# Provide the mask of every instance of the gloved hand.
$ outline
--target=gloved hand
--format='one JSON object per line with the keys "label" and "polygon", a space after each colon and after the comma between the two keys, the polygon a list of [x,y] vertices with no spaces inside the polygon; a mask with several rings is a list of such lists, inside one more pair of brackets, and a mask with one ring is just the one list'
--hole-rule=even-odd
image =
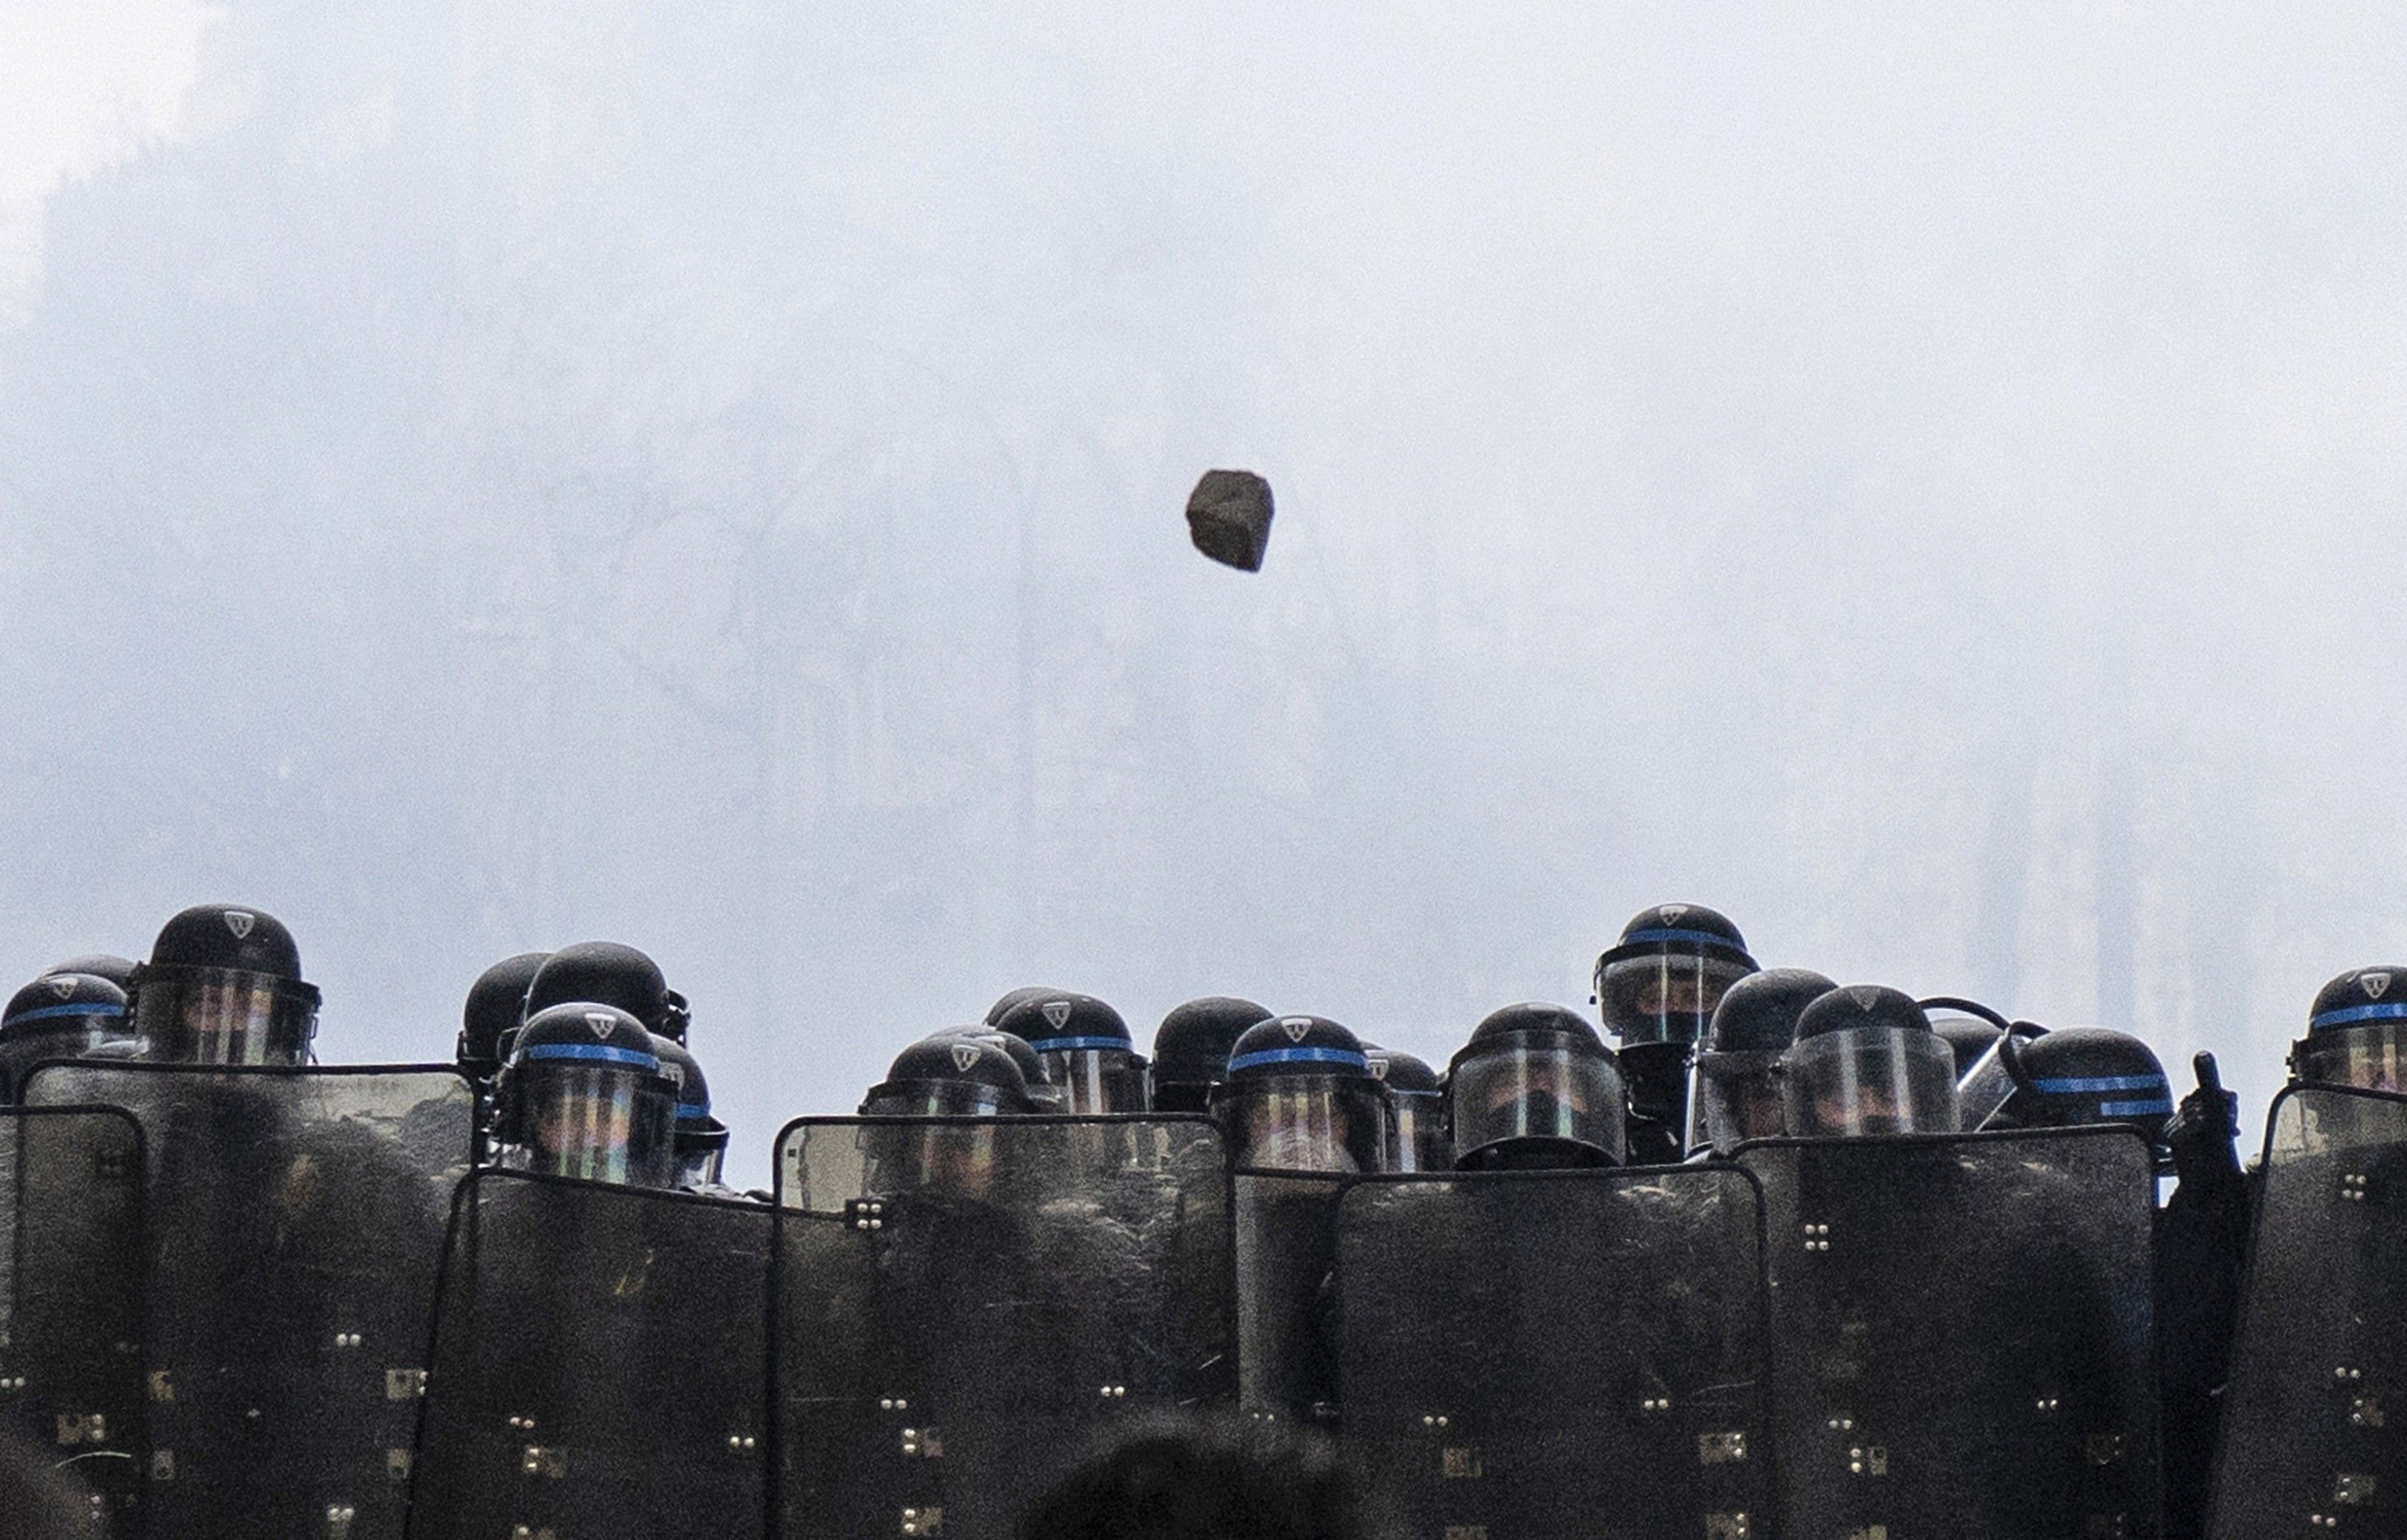
{"label": "gloved hand", "polygon": [[2238,1096],[2223,1090],[2213,1053],[2201,1052],[2194,1055],[2193,1067],[2200,1084],[2180,1101],[2163,1134],[2178,1177],[2184,1187],[2238,1180],[2241,1169],[2235,1147],[2239,1125]]}

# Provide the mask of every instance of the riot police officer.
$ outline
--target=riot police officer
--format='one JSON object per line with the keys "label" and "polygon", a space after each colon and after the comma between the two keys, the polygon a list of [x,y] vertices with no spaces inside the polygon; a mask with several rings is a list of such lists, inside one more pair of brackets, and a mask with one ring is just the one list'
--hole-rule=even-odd
{"label": "riot police officer", "polygon": [[2314,999],[2306,1035],[2293,1044],[2287,1060],[2293,1081],[2397,1093],[2407,1092],[2407,967],[2380,966],[2354,968],[2326,982]]}
{"label": "riot police officer", "polygon": [[1133,1052],[1130,1033],[1122,1018],[1110,1005],[1091,996],[1064,992],[1028,997],[1006,1010],[997,1027],[1025,1039],[1045,1062],[1049,1080],[1064,1089],[1064,1110],[1078,1115],[1134,1113],[1146,1111],[1146,1062]]}
{"label": "riot police officer", "polygon": [[1212,1111],[1222,1123],[1233,1164],[1240,1168],[1350,1174],[1380,1169],[1382,1132],[1378,1092],[1360,1040],[1340,1024],[1317,1016],[1295,1015],[1265,1019],[1248,1029],[1233,1043],[1224,1081],[1213,1092]]}
{"label": "riot police officer", "polygon": [[288,928],[263,910],[210,903],[183,910],[162,927],[149,959],[133,969],[128,1009],[143,1056],[158,1061],[216,1065],[306,1065],[317,1027],[320,993],[302,978],[297,947]]}
{"label": "riot police officer", "polygon": [[0,1013],[0,1100],[19,1100],[24,1077],[40,1061],[94,1056],[95,1053],[132,1045],[126,1024],[126,999],[121,990],[104,978],[81,973],[51,973],[20,989]]}
{"label": "riot police officer", "polygon": [[1548,1169],[1622,1165],[1627,1157],[1625,1088],[1617,1056],[1579,1014],[1558,1005],[1526,1003],[1500,1009],[1484,1019],[1449,1063],[1447,1084],[1455,1166],[1465,1170]]}
{"label": "riot police officer", "polygon": [[2068,1027],[2034,1036],[2001,1031],[1959,1086],[1959,1117],[1965,1129],[2079,1126],[2117,1122],[2138,1129],[2161,1157],[2164,1153],[2164,1129],[2174,1110],[2170,1083],[2153,1051],[2131,1035],[2099,1027]]}
{"label": "riot police officer", "polygon": [[1884,986],[1856,985],[1832,989],[1807,1005],[1798,1019],[1794,1043],[1784,1056],[1782,1073],[1789,1133],[1803,1137],[1841,1137],[1957,1131],[1958,1103],[1952,1053],[1912,996]]}
{"label": "riot police officer", "polygon": [[941,1034],[909,1045],[893,1061],[885,1080],[870,1089],[859,1110],[863,1117],[928,1120],[863,1127],[859,1135],[865,1160],[867,1191],[889,1194],[929,1189],[964,1198],[984,1194],[993,1181],[996,1149],[993,1126],[983,1123],[957,1125],[952,1120],[983,1120],[1034,1112],[1023,1075],[1007,1052],[975,1037]]}
{"label": "riot police officer", "polygon": [[1452,1147],[1446,1124],[1446,1093],[1434,1070],[1417,1056],[1368,1044],[1363,1046],[1372,1074],[1384,1095],[1387,1136],[1383,1159],[1386,1171],[1410,1173],[1445,1171],[1452,1166]]}
{"label": "riot police officer", "polygon": [[1644,910],[1628,923],[1616,945],[1599,955],[1593,984],[1606,1031],[1618,1038],[1618,1067],[1627,1079],[1631,1102],[1628,1143],[1631,1158],[1642,1165],[1677,1162],[1687,1121],[1685,1103],[1688,1054],[1730,985],[1758,968],[1738,930],[1725,916],[1702,905],[1669,904]]}
{"label": "riot police officer", "polygon": [[651,1032],[681,1043],[687,1040],[689,1013],[684,997],[669,988],[658,965],[645,953],[624,944],[590,940],[563,948],[541,962],[527,984],[522,1010],[527,1020],[553,1006],[570,1003],[606,1005],[629,1013]]}
{"label": "riot police officer", "polygon": [[670,1184],[682,1190],[723,1195],[734,1195],[719,1180],[730,1137],[729,1129],[713,1115],[709,1092],[701,1066],[685,1045],[655,1033],[652,1048],[675,1091],[672,1139],[673,1165]]}
{"label": "riot police officer", "polygon": [[506,1167],[642,1187],[670,1185],[674,1158],[675,1093],[655,1049],[654,1038],[633,1014],[598,1002],[566,1002],[543,1009],[526,1020],[496,1086],[496,1130]]}
{"label": "riot police officer", "polygon": [[1255,1002],[1239,997],[1215,996],[1186,1001],[1167,1013],[1157,1029],[1149,1072],[1149,1109],[1158,1112],[1202,1112],[1208,1109],[1212,1089],[1223,1080],[1233,1044],[1245,1031],[1274,1014]]}
{"label": "riot police officer", "polygon": [[1782,1056],[1794,1041],[1797,1022],[1806,1007],[1837,985],[1823,974],[1803,968],[1775,968],[1740,978],[1724,995],[1703,1036],[1699,1038],[1692,1065],[1687,1144],[1690,1153],[1709,1150],[1724,1155],[1748,1139],[1776,1137],[1787,1132],[1780,1069]]}

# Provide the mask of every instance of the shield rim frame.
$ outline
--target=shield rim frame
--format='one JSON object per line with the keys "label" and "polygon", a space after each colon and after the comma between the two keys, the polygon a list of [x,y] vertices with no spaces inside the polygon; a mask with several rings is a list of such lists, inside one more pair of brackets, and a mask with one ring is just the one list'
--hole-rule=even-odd
{"label": "shield rim frame", "polygon": [[[778,1521],[786,1469],[782,1389],[780,1308],[787,1271],[787,1225],[796,1222],[841,1222],[841,1216],[786,1204],[784,1149],[790,1135],[804,1127],[943,1125],[971,1127],[1052,1125],[1104,1127],[1132,1124],[1195,1124],[1206,1130],[1221,1154],[1217,1168],[1223,1214],[1233,1225],[1235,1173],[1229,1166],[1226,1137],[1218,1121],[1205,1112],[1148,1112],[1104,1114],[1047,1113],[1003,1114],[970,1118],[926,1114],[803,1114],[788,1119],[771,1141],[771,1242],[764,1308],[768,1394],[764,1420],[763,1534],[767,1540],[786,1540]],[[1232,1313],[1229,1354],[1232,1392],[1236,1383],[1238,1344],[1234,1322],[1238,1280],[1235,1246],[1221,1247],[1223,1280]]]}

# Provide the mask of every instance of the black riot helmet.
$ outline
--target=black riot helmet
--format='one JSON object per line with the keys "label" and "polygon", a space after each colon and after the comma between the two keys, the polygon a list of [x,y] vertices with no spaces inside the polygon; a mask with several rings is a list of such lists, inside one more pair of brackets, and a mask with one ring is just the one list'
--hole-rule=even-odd
{"label": "black riot helmet", "polygon": [[455,1063],[474,1079],[489,1080],[502,1061],[501,1038],[519,1026],[525,1017],[524,1004],[530,984],[550,953],[530,952],[507,958],[490,967],[473,982],[463,1006],[462,1029],[455,1043]]}
{"label": "black riot helmet", "polygon": [[1064,1111],[1081,1115],[1143,1112],[1146,1109],[1145,1062],[1133,1051],[1128,1028],[1117,1010],[1099,998],[1076,993],[1061,992],[1033,996],[1010,1008],[997,1026],[1026,1040],[1044,1061],[1051,1082],[1063,1088]]}
{"label": "black riot helmet", "polygon": [[699,1192],[719,1185],[730,1132],[713,1114],[708,1088],[700,1064],[682,1043],[655,1033],[652,1047],[674,1091],[673,1157],[672,1186]]}
{"label": "black riot helmet", "polygon": [[1048,1070],[1044,1061],[1023,1038],[997,1028],[979,1026],[950,1027],[930,1036],[929,1041],[954,1038],[965,1039],[1002,1052],[1020,1072],[1030,1111],[1040,1113],[1058,1113],[1066,1110],[1063,1090],[1047,1080]]}
{"label": "black riot helmet", "polygon": [[870,1090],[860,1110],[865,1116],[986,1117],[1031,1113],[1033,1109],[1022,1073],[1006,1051],[973,1037],[941,1033],[910,1045],[894,1060],[885,1080]]}
{"label": "black riot helmet", "polygon": [[2292,1045],[2288,1062],[2293,1081],[2400,1093],[2407,1092],[2407,967],[2379,966],[2355,968],[2329,981],[2318,992],[2313,1003],[2306,1035]]}
{"label": "black riot helmet", "polygon": [[1956,1082],[1951,1051],[1933,1032],[1929,1019],[1912,996],[1875,984],[1835,988],[1808,1004],[1798,1019],[1795,1041],[1784,1058],[1783,1076],[1789,1133],[1806,1137],[1835,1137],[1956,1131],[1958,1123]]}
{"label": "black riot helmet", "polygon": [[128,1002],[144,1056],[156,1061],[217,1065],[304,1065],[317,1028],[320,992],[302,978],[297,947],[289,930],[275,917],[258,910],[214,903],[188,908],[171,918],[159,933],[149,959],[134,968]]}
{"label": "black riot helmet", "polygon": [[990,1007],[983,1021],[990,1027],[999,1025],[1011,1010],[1024,1002],[1041,997],[1060,996],[1063,992],[1051,986],[1031,985],[1014,988],[998,998]]}
{"label": "black riot helmet", "polygon": [[1720,913],[1700,905],[1670,904],[1644,910],[1628,923],[1616,945],[1600,955],[1595,968],[1594,987],[1605,1029],[1618,1038],[1622,1051],[1655,1043],[1691,1045],[1703,1031],[1723,994],[1738,979],[1758,969],[1736,926]]}
{"label": "black riot helmet", "polygon": [[1686,1148],[1691,1152],[1709,1148],[1725,1154],[1745,1140],[1781,1136],[1787,1132],[1780,1065],[1794,1038],[1797,1021],[1808,1005],[1837,986],[1830,978],[1810,969],[1783,968],[1750,974],[1735,982],[1724,995],[1696,1048],[1692,1061]]}
{"label": "black riot helmet", "polygon": [[95,975],[54,972],[23,986],[0,1011],[0,1098],[11,1101],[21,1098],[25,1073],[43,1060],[93,1056],[95,1052],[127,1048],[132,1044],[125,995],[115,983]]}
{"label": "black riot helmet", "polygon": [[563,948],[543,961],[528,983],[523,1009],[527,1020],[553,1006],[570,1003],[606,1005],[629,1013],[651,1032],[684,1040],[683,999],[669,990],[660,968],[648,954],[633,947],[607,941],[587,941]]}
{"label": "black riot helmet", "polygon": [[1308,1014],[1263,1019],[1244,1032],[1232,1046],[1225,1080],[1212,1092],[1211,1108],[1223,1128],[1234,1166],[1245,1168],[1349,1174],[1380,1170],[1384,1137],[1379,1094],[1361,1044],[1352,1032],[1333,1021]]}
{"label": "black riot helmet", "polygon": [[1364,1050],[1372,1076],[1385,1096],[1387,1136],[1383,1167],[1390,1172],[1428,1172],[1447,1170],[1452,1165],[1452,1148],[1446,1125],[1446,1094],[1437,1075],[1428,1064],[1413,1054],[1366,1044]]}
{"label": "black riot helmet", "polygon": [[[2001,1013],[1970,999],[1952,996],[1933,996],[1919,1001],[1935,1032],[1951,1050],[1959,1083],[2011,1024]],[[1962,1121],[1969,1126],[1978,1126],[1968,1109]]]}
{"label": "black riot helmet", "polygon": [[82,974],[103,979],[123,991],[129,989],[134,971],[137,965],[130,959],[108,954],[90,954],[78,955],[59,963],[45,970],[45,976],[59,974]]}
{"label": "black riot helmet", "polygon": [[546,1174],[641,1186],[667,1187],[672,1178],[676,1090],[664,1071],[652,1036],[632,1013],[600,1002],[568,1002],[537,1010],[520,1029],[496,1089],[497,1130],[506,1166]]}
{"label": "black riot helmet", "polygon": [[1211,1089],[1224,1079],[1232,1046],[1243,1033],[1274,1013],[1250,1000],[1229,996],[1205,996],[1185,1002],[1166,1014],[1156,1032],[1149,1073],[1149,1108],[1157,1112],[1201,1112],[1208,1109]]}
{"label": "black riot helmet", "polygon": [[1973,1129],[2064,1127],[2112,1123],[2129,1123],[2158,1146],[2173,1109],[2171,1084],[2156,1054],[2137,1037],[2101,1027],[2064,1027],[2034,1037],[2002,1032],[1959,1084],[1962,1124]]}
{"label": "black riot helmet", "polygon": [[1463,1169],[1539,1169],[1620,1165],[1627,1159],[1626,1089],[1617,1056],[1579,1014],[1560,1006],[1527,1003],[1503,1008],[1485,1018],[1451,1061],[1446,1078],[1455,1166]]}

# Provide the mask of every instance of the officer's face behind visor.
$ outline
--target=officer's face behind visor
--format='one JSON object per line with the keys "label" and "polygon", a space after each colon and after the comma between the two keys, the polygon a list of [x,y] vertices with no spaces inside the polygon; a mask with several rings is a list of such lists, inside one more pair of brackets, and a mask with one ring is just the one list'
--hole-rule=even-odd
{"label": "officer's face behind visor", "polygon": [[666,1080],[622,1065],[575,1059],[522,1061],[515,1072],[527,1168],[546,1174],[641,1186],[668,1186],[672,1179],[674,1094]]}
{"label": "officer's face behind visor", "polygon": [[1709,1148],[1726,1153],[1747,1140],[1780,1137],[1787,1130],[1780,1053],[1770,1051],[1700,1054],[1692,1069],[1687,1148],[1692,1151]]}
{"label": "officer's face behind visor", "polygon": [[[948,1123],[866,1125],[858,1136],[865,1159],[864,1183],[870,1195],[888,1195],[927,1191],[971,1196],[985,1194],[993,1182],[997,1134],[990,1124]],[[864,1104],[865,1116],[970,1120],[1012,1115],[1019,1109],[1005,1106],[999,1088],[971,1081],[931,1081],[889,1088]]]}
{"label": "officer's face behind visor", "polygon": [[1598,974],[1597,990],[1605,1024],[1626,1046],[1661,1042],[1686,1044],[1697,1041],[1730,985],[1750,970],[1737,961],[1692,954],[1668,954],[1632,957],[1606,965]]}
{"label": "officer's face behind visor", "polygon": [[1238,1107],[1239,1166],[1247,1168],[1351,1175],[1378,1168],[1375,1105],[1360,1082],[1325,1075],[1295,1075],[1248,1081],[1233,1095]]}
{"label": "officer's face behind visor", "polygon": [[1126,1046],[1087,1046],[1039,1051],[1054,1085],[1060,1087],[1060,1110],[1084,1116],[1144,1112],[1147,1083],[1143,1063]]}
{"label": "officer's face behind visor", "polygon": [[2294,1073],[2300,1081],[2393,1093],[2407,1093],[2407,1022],[2387,1020],[2312,1032],[2294,1051]]}
{"label": "officer's face behind visor", "polygon": [[1460,1061],[1453,1073],[1454,1145],[1458,1160],[1471,1151],[1508,1139],[1538,1138],[1573,1140],[1615,1153],[1625,1149],[1623,1089],[1608,1060],[1561,1047],[1515,1044]]}
{"label": "officer's face behind visor", "polygon": [[268,975],[235,969],[197,968],[158,971],[142,977],[135,996],[135,1036],[146,1043],[145,1057],[164,1062],[239,1066],[297,1066],[306,1064],[316,1027],[318,1003],[315,989]]}
{"label": "officer's face behind visor", "polygon": [[1787,1053],[1783,1073],[1789,1132],[1802,1137],[1847,1137],[1957,1131],[1958,1122],[1953,1056],[1944,1042],[1929,1033],[1879,1027],[1823,1034],[1799,1040]]}

